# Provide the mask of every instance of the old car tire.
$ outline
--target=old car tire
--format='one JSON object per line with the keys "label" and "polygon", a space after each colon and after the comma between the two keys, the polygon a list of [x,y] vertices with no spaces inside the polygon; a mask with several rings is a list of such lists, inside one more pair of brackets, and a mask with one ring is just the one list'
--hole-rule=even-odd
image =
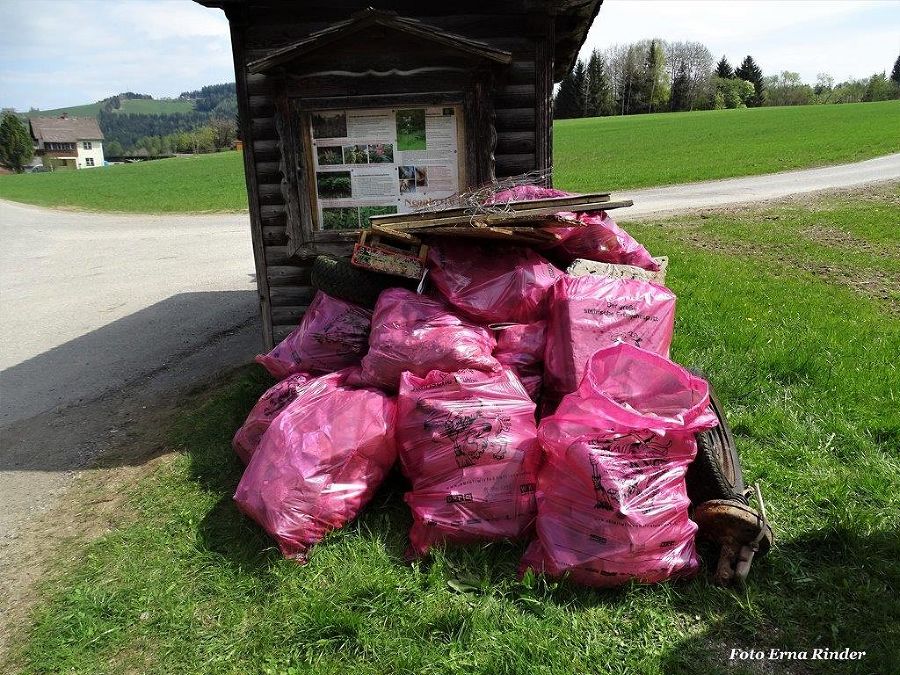
{"label": "old car tire", "polygon": [[311,283],[313,287],[331,296],[369,308],[373,308],[380,293],[387,288],[401,286],[406,287],[410,285],[408,281],[399,277],[375,273],[355,267],[346,259],[323,255],[316,258],[311,271]]}
{"label": "old car tire", "polygon": [[710,404],[720,423],[716,427],[696,435],[697,445],[697,454],[695,460],[689,465],[686,476],[687,492],[693,506],[710,500],[723,499],[746,501],[743,493],[745,489],[739,458],[731,431],[719,401],[710,384]]}

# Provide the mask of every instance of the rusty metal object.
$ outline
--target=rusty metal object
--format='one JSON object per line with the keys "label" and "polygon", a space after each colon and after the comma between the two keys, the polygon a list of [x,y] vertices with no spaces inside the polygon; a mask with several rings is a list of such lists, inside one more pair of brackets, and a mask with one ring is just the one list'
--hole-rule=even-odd
{"label": "rusty metal object", "polygon": [[721,546],[718,564],[713,577],[714,584],[725,586],[734,582],[743,583],[746,579],[755,555],[765,555],[770,549],[774,540],[774,534],[765,516],[765,510],[758,487],[756,489],[761,508],[760,512],[737,500],[711,500],[698,505],[694,510],[693,519],[698,525],[698,536],[717,543]]}

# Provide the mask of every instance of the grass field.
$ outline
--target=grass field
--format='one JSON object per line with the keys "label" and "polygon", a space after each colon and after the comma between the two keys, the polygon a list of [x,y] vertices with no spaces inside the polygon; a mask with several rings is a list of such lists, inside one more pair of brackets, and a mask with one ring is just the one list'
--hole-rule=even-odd
{"label": "grass field", "polygon": [[[193,102],[179,99],[158,100],[138,99],[122,99],[121,108],[111,111],[118,114],[164,114],[188,112],[193,111]],[[65,112],[74,117],[85,116],[96,117],[104,104],[100,102],[53,109],[33,111],[21,114],[31,116],[55,117]]]}
{"label": "grass field", "polygon": [[239,211],[248,208],[242,158],[239,152],[229,152],[159,160],[151,162],[117,165],[87,170],[0,176],[0,198],[43,206],[142,213],[203,212],[212,211]]}
{"label": "grass field", "polygon": [[[853,161],[900,151],[900,100],[875,103],[711,111],[558,121],[554,127],[557,187],[574,191],[612,190],[697,181]],[[0,176],[0,198],[47,206],[62,206],[85,209],[152,213],[245,209],[246,201],[241,159],[232,152],[197,159],[198,164],[168,162],[114,168],[102,173],[84,171],[72,174]]]}
{"label": "grass field", "polygon": [[[542,581],[518,582],[514,573],[523,545],[499,544],[440,552],[429,562],[408,567],[402,560],[409,520],[398,480],[385,487],[359,520],[317,546],[307,567],[283,560],[263,533],[239,514],[230,500],[241,470],[229,447],[230,436],[268,382],[255,367],[239,371],[228,382],[187,406],[171,433],[171,445],[179,450],[129,491],[123,525],[90,545],[71,564],[61,557],[15,658],[23,673],[459,673],[465,675],[519,673],[900,673],[900,602],[900,415],[898,409],[900,323],[900,185],[866,193],[823,199],[804,209],[794,204],[630,227],[654,253],[671,255],[669,283],[680,297],[673,358],[709,372],[731,420],[749,481],[762,481],[778,542],[769,556],[755,563],[746,590],[712,588],[705,572],[695,581],[602,592]],[[729,662],[731,648],[796,649],[831,647],[866,650],[865,660],[854,662]]]}
{"label": "grass field", "polygon": [[813,166],[849,162],[900,151],[900,100],[876,103],[763,108],[660,114],[559,121],[554,127],[555,183],[565,189],[583,192],[599,189],[618,189],[693,182],[711,179],[760,174]]}

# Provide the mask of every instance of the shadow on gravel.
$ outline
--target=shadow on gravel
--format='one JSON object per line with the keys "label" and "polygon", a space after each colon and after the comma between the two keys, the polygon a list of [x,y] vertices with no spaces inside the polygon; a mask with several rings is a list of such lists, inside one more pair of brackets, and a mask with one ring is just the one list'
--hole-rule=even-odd
{"label": "shadow on gravel", "polygon": [[0,453],[0,471],[65,471],[80,468],[89,460],[133,437],[148,424],[149,412],[176,392],[207,378],[223,368],[245,363],[252,355],[258,341],[254,331],[246,329],[257,319],[256,293],[250,290],[183,293],[169,298],[0,372],[0,422],[3,426]]}

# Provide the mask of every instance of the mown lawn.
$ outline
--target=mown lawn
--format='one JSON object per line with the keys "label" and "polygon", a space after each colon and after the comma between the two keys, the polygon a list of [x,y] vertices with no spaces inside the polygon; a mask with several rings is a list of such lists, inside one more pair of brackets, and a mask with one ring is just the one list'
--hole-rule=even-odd
{"label": "mown lawn", "polygon": [[230,152],[184,157],[74,171],[0,176],[0,198],[43,206],[93,210],[144,213],[213,212],[240,211],[248,208],[242,158],[239,152]]}
{"label": "mown lawn", "polygon": [[[159,100],[139,99],[122,99],[120,108],[112,111],[117,114],[165,114],[189,112],[195,108],[192,101],[176,99]],[[101,102],[92,103],[54,109],[40,110],[28,113],[29,116],[58,117],[64,112],[73,117],[84,116],[96,117],[103,106]]]}
{"label": "mown lawn", "polygon": [[[133,519],[88,547],[74,564],[63,563],[48,582],[16,659],[23,673],[463,673],[619,673],[900,672],[900,605],[895,594],[900,585],[900,309],[898,298],[846,280],[859,271],[897,289],[900,258],[900,185],[869,194],[825,199],[805,208],[793,205],[630,226],[631,231],[656,253],[671,255],[670,284],[680,297],[673,358],[709,373],[729,414],[749,481],[761,481],[778,542],[769,556],[755,563],[746,590],[711,587],[705,571],[696,581],[603,591],[514,577],[523,545],[499,544],[440,552],[429,562],[408,567],[402,560],[409,520],[399,478],[387,484],[358,521],[319,544],[306,567],[282,559],[265,534],[238,513],[230,498],[242,470],[228,446],[232,433],[268,382],[255,366],[238,371],[231,380],[187,407],[171,433],[175,455],[133,488],[127,506]],[[854,662],[729,662],[731,648],[805,650],[826,646],[866,651],[865,660]]]}
{"label": "mown lawn", "polygon": [[900,100],[887,102],[674,113],[557,121],[554,126],[555,184],[567,190],[585,192],[600,189],[611,190],[693,182],[721,178],[769,173],[793,169],[855,161],[900,151]]}
{"label": "mown lawn", "polygon": [[[674,113],[560,121],[554,125],[555,184],[562,189],[585,192],[681,183],[855,161],[900,151],[900,100],[874,103]],[[155,213],[241,210],[247,208],[242,161],[237,153],[228,152],[212,155],[65,173],[0,176],[0,198],[45,206],[57,206],[92,210]]]}

